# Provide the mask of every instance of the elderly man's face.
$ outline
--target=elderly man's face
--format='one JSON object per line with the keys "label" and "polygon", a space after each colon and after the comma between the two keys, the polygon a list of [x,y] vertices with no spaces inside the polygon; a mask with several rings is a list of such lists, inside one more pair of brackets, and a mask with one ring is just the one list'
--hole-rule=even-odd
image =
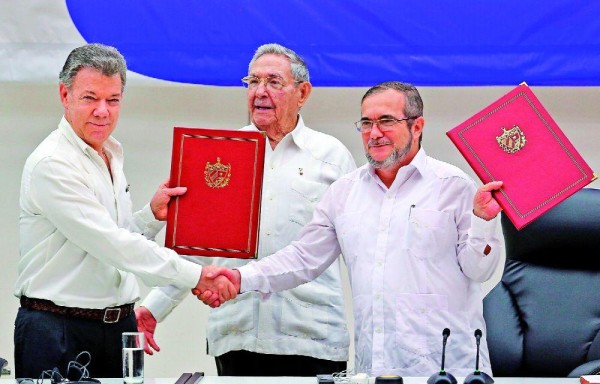
{"label": "elderly man's face", "polygon": [[310,87],[309,83],[296,84],[292,74],[290,62],[285,56],[270,54],[265,54],[257,59],[249,71],[249,75],[262,79],[272,76],[280,77],[285,84],[282,89],[276,90],[268,87],[262,80],[255,89],[248,89],[248,108],[252,122],[261,130],[266,131],[270,128],[289,132],[296,126],[298,113],[310,93]]}
{"label": "elderly man's face", "polygon": [[73,79],[70,89],[61,83],[59,89],[62,104],[63,104],[65,117],[79,137],[98,152],[102,149],[103,144],[115,129],[118,120],[122,95],[122,85],[120,75],[104,76],[100,71],[89,68],[82,68]]}

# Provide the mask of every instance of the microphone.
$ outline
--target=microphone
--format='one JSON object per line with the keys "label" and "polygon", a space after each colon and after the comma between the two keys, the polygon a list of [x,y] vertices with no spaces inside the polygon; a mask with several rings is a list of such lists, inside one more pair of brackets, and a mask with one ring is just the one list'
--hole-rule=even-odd
{"label": "microphone", "polygon": [[450,334],[449,328],[445,328],[442,333],[443,337],[443,343],[441,363],[441,370],[437,373],[433,374],[427,381],[427,384],[456,384],[457,382],[456,378],[451,374],[444,370],[445,358],[445,351],[447,340]]}
{"label": "microphone", "polygon": [[480,340],[482,336],[482,332],[480,329],[476,329],[474,333],[476,340],[477,353],[476,356],[476,365],[474,373],[467,376],[464,381],[464,384],[491,384],[495,381],[486,373],[479,370],[479,358]]}

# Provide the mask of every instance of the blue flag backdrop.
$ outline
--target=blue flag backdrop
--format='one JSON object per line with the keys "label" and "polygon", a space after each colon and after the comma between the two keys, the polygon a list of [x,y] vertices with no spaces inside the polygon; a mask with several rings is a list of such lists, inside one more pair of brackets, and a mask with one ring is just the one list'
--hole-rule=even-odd
{"label": "blue flag backdrop", "polygon": [[67,0],[67,7],[74,24],[86,41],[114,45],[125,55],[131,70],[151,77],[178,82],[226,86],[239,86],[253,52],[262,43],[276,42],[296,50],[309,64],[313,84],[317,86],[366,86],[392,79],[430,86],[516,85],[523,81],[531,85],[573,86],[600,85],[600,1],[579,0],[513,0],[461,1],[423,0],[417,1],[311,0],[164,0],[105,0],[91,4],[87,1]]}

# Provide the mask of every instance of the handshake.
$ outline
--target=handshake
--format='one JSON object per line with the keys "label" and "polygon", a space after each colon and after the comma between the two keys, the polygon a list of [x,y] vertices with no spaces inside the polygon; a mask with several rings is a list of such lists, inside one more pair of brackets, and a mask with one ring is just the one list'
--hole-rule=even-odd
{"label": "handshake", "polygon": [[236,297],[240,290],[241,280],[241,276],[239,271],[230,269],[225,267],[208,265],[210,266],[203,266],[201,276],[198,283],[191,291],[199,300],[213,308],[219,307],[223,303]]}
{"label": "handshake", "polygon": [[[241,280],[241,276],[239,271],[230,269],[225,267],[214,266],[203,266],[201,275],[197,285],[192,289],[192,293],[200,300],[211,307],[215,308],[227,301],[236,297],[240,290]],[[161,351],[155,340],[154,335],[157,324],[157,320],[146,307],[141,306],[135,310],[138,331],[144,333],[147,342],[145,345],[145,352],[150,355],[154,354],[152,350]]]}

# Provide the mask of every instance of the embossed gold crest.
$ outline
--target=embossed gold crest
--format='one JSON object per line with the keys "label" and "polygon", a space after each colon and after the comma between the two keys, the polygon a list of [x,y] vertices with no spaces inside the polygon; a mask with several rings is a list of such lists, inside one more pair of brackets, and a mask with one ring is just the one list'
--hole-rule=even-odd
{"label": "embossed gold crest", "polygon": [[207,162],[204,170],[205,180],[207,185],[212,188],[222,188],[228,185],[231,175],[231,165],[229,164],[225,165],[220,163],[220,159],[221,158],[217,157],[217,162],[213,164]]}
{"label": "embossed gold crest", "polygon": [[502,127],[503,133],[501,136],[496,137],[498,143],[502,149],[506,152],[510,154],[516,153],[524,147],[526,143],[526,139],[524,134],[522,130],[516,125],[512,129],[508,130]]}

